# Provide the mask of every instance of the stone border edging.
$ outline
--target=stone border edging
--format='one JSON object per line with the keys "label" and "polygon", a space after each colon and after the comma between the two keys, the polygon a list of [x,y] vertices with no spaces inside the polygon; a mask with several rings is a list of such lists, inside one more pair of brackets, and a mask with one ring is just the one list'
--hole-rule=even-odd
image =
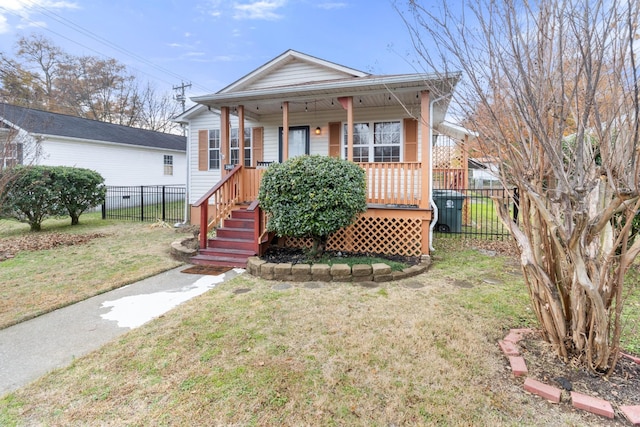
{"label": "stone border edging", "polygon": [[171,248],[170,250],[173,257],[181,261],[188,262],[189,258],[197,254],[197,250],[189,248],[185,243],[193,239],[193,237],[185,237],[180,239],[176,240],[171,243]]}
{"label": "stone border edging", "polygon": [[[524,334],[535,332],[531,329],[512,329],[504,339],[499,341],[498,344],[502,352],[509,360],[512,371],[515,376],[527,376],[524,382],[524,387],[525,391],[535,394],[553,403],[559,403],[561,400],[561,389],[541,382],[529,377],[524,358],[520,356],[519,350],[516,346],[518,342],[522,339]],[[612,405],[606,400],[571,391],[570,395],[573,407],[612,419],[616,418]],[[640,405],[635,406],[620,406],[619,409],[633,425],[640,425]],[[632,359],[637,359],[623,353],[621,354]]]}
{"label": "stone border edging", "polygon": [[331,266],[327,264],[299,264],[283,263],[279,264],[267,262],[258,257],[249,257],[246,270],[251,275],[267,280],[273,280],[297,282],[315,281],[330,282],[385,282],[403,279],[423,273],[427,270],[430,264],[430,259],[425,259],[419,264],[406,268],[401,271],[392,271],[390,266],[384,263],[375,263],[371,265],[363,264],[357,264],[352,267],[346,264],[335,264]]}

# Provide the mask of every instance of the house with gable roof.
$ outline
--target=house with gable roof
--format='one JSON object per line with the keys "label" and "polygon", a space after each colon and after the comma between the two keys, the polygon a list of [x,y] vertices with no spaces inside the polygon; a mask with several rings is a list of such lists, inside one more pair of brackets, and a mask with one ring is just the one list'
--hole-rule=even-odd
{"label": "house with gable roof", "polygon": [[[270,239],[265,231],[266,220],[256,201],[262,172],[271,162],[282,162],[295,156],[313,154],[340,157],[355,162],[365,170],[367,178],[368,210],[351,226],[333,234],[329,239],[327,248],[347,251],[415,256],[428,255],[436,206],[432,199],[432,143],[435,134],[446,134],[451,129],[457,139],[467,137],[444,122],[453,91],[460,77],[459,73],[435,74],[373,75],[289,49],[277,57],[216,93],[192,98],[196,105],[175,120],[188,127],[189,194],[192,223],[200,224],[200,254],[192,260],[197,263],[244,266],[248,256],[259,254]],[[208,239],[208,233],[213,228],[217,229],[216,238]],[[298,244],[302,242],[288,241],[284,244]]]}
{"label": "house with gable roof", "polygon": [[97,171],[105,178],[105,185],[112,186],[175,185],[185,185],[187,172],[186,159],[186,138],[182,136],[129,127],[67,115],[0,103],[0,168],[20,164],[81,167]]}

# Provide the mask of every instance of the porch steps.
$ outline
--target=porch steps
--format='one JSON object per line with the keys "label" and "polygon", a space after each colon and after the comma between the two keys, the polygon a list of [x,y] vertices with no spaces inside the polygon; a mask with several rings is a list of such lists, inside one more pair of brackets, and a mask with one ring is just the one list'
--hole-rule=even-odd
{"label": "porch steps", "polygon": [[253,217],[253,213],[243,209],[232,210],[230,218],[224,220],[222,226],[216,230],[216,237],[208,240],[207,244],[207,248],[199,250],[198,254],[190,258],[191,263],[201,265],[207,265],[236,267],[245,268],[249,257],[256,255],[254,237],[254,228],[256,225]]}

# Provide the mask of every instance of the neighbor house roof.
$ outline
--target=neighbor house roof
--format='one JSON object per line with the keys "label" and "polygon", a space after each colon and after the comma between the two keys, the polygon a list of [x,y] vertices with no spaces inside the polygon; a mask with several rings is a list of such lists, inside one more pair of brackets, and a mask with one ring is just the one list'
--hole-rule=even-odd
{"label": "neighbor house roof", "polygon": [[10,126],[20,128],[32,134],[64,137],[153,148],[180,151],[186,151],[186,137],[182,136],[119,125],[67,115],[22,107],[8,104],[0,103],[0,120]]}

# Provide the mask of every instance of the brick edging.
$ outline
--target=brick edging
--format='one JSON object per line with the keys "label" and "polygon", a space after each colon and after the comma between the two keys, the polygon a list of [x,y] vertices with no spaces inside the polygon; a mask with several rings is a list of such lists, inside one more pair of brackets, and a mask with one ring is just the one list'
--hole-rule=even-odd
{"label": "brick edging", "polygon": [[[498,341],[498,345],[505,356],[509,360],[514,376],[526,376],[524,383],[524,390],[537,395],[553,403],[559,403],[561,400],[561,389],[536,380],[527,376],[528,373],[524,359],[520,355],[517,344],[523,337],[527,333],[535,332],[531,329],[512,329],[503,340]],[[570,395],[573,407],[612,419],[616,417],[612,405],[608,401],[572,391]],[[619,409],[633,425],[640,425],[640,405],[636,406],[621,406]],[[622,355],[634,359],[633,357],[622,353]]]}
{"label": "brick edging", "polygon": [[314,281],[331,282],[385,282],[403,279],[423,273],[428,269],[431,260],[424,256],[421,263],[404,269],[400,271],[392,271],[390,266],[384,263],[375,263],[371,265],[363,264],[357,264],[352,267],[346,264],[335,264],[331,266],[326,264],[296,264],[286,263],[276,264],[267,262],[258,257],[249,257],[246,270],[251,275],[267,280],[276,280],[296,282]]}

